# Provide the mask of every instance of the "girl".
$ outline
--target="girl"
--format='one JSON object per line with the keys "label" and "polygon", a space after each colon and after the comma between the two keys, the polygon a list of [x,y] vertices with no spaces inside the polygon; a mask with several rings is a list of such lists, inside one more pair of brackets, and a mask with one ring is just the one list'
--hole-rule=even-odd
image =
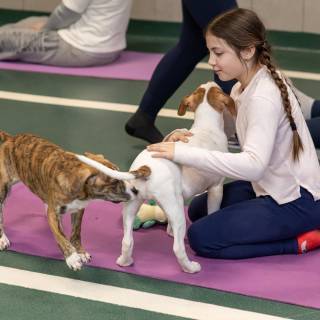
{"label": "girl", "polygon": [[315,149],[297,100],[287,81],[275,68],[271,60],[270,47],[266,39],[266,31],[264,25],[253,11],[244,9],[235,9],[220,16],[210,23],[206,32],[206,41],[210,54],[209,63],[222,81],[234,79],[238,80],[230,93],[237,106],[236,129],[241,147],[241,153],[225,153],[201,149],[173,143],[169,141],[184,140],[188,137],[181,131],[170,136],[168,142],[152,145],[147,150],[156,152],[152,156],[170,159],[181,164],[232,178],[236,181],[224,185],[224,194],[220,210],[211,215],[207,210],[207,193],[194,198],[189,208],[189,218],[194,222],[188,230],[189,244],[197,254],[212,258],[235,259],[279,254],[300,253],[310,250],[320,245],[320,231],[314,229],[320,228],[320,168]]}

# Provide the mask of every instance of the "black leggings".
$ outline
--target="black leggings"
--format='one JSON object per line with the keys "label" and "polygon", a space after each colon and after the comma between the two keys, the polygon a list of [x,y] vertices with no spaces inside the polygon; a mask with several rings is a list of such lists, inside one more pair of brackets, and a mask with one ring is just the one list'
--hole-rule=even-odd
{"label": "black leggings", "polygon": [[320,149],[320,117],[315,117],[317,118],[313,118],[306,121],[310,132],[315,146],[318,149]]}
{"label": "black leggings", "polygon": [[[218,15],[230,9],[238,7],[235,0],[203,0],[199,1],[191,0],[182,0],[183,20],[181,33],[177,45],[167,52],[160,62],[155,70],[140,104],[139,109],[147,114],[154,120],[158,113],[163,106],[193,70],[198,62],[200,62],[208,53],[208,51],[203,33],[204,29],[211,20]],[[221,83],[219,79],[215,79],[227,93],[229,93],[234,81]]]}

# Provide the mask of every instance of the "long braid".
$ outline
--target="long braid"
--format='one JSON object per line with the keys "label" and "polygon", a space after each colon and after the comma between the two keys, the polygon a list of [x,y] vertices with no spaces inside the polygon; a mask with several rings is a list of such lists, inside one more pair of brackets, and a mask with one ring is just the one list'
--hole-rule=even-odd
{"label": "long braid", "polygon": [[292,130],[293,132],[293,157],[294,161],[299,160],[299,152],[303,150],[303,146],[292,114],[292,109],[290,101],[287,87],[285,83],[276,70],[276,69],[271,60],[270,46],[265,40],[260,47],[261,49],[259,57],[259,62],[264,65],[266,65],[271,75],[274,80],[280,91],[283,103],[284,108]]}
{"label": "long braid", "polygon": [[245,63],[241,56],[241,51],[251,47],[256,47],[256,62],[266,66],[280,91],[283,105],[286,115],[293,133],[293,157],[294,161],[299,160],[299,153],[304,149],[299,135],[297,129],[295,121],[292,115],[292,107],[289,99],[288,88],[285,81],[280,76],[271,60],[271,50],[269,45],[266,40],[266,29],[259,17],[251,10],[239,8],[227,12],[215,18],[207,27],[206,32],[224,40],[231,46],[238,56],[241,61]]}

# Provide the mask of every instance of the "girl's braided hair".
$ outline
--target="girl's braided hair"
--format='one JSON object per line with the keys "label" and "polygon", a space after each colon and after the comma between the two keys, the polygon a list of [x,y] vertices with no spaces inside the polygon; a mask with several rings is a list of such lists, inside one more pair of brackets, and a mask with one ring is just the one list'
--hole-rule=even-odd
{"label": "girl's braided hair", "polygon": [[244,62],[241,57],[240,52],[245,49],[251,47],[255,47],[256,50],[255,55],[256,62],[266,66],[280,91],[284,109],[291,128],[293,133],[293,159],[296,161],[299,157],[299,152],[303,150],[303,146],[292,114],[292,109],[289,97],[287,83],[280,75],[277,71],[275,66],[272,61],[271,48],[266,39],[266,30],[262,22],[256,14],[256,13],[250,10],[239,8],[227,12],[217,17],[207,26],[206,33],[212,34],[226,41],[229,46],[233,48],[240,59]]}

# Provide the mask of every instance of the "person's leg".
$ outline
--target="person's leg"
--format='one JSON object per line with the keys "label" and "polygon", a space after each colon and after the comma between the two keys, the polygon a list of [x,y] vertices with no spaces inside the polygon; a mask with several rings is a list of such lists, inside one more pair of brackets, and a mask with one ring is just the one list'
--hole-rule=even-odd
{"label": "person's leg", "polygon": [[0,28],[0,60],[19,60],[24,61],[41,63],[50,58],[54,55],[58,47],[59,38],[56,32],[35,31],[30,29],[18,28]]}
{"label": "person's leg", "polygon": [[320,148],[320,101],[313,98],[300,91],[300,90],[293,86],[292,81],[291,83],[290,78],[288,81],[296,96],[300,104],[303,115],[306,120],[311,135],[316,148]]}
{"label": "person's leg", "polygon": [[290,79],[288,81],[298,100],[300,104],[301,109],[304,117],[306,120],[311,118],[312,107],[314,102],[315,102],[315,99],[307,95],[294,86]]}
{"label": "person's leg", "polygon": [[42,62],[48,65],[60,66],[67,67],[84,67],[104,65],[111,63],[117,59],[120,55],[121,51],[118,51],[106,53],[95,53],[87,52],[78,49],[66,42],[60,37],[59,38],[58,47],[54,55]]}
{"label": "person's leg", "polygon": [[234,259],[246,258],[280,254],[288,254],[298,253],[298,247],[297,236],[303,233],[320,227],[320,201],[315,202],[311,194],[301,187],[301,198],[287,204],[279,205],[270,197],[262,197],[240,202],[234,204],[223,208],[217,212],[202,218],[193,223],[188,230],[188,236],[190,245],[196,253],[202,256],[213,258]]}
{"label": "person's leg", "polygon": [[[253,190],[251,183],[246,181],[240,181],[240,180],[224,184],[223,189],[223,196],[220,208],[221,209],[240,202],[256,198],[256,196]],[[207,192],[199,195],[193,198],[188,208],[188,213],[189,219],[193,222],[208,215],[207,202]]]}
{"label": "person's leg", "polygon": [[307,120],[307,124],[309,129],[316,148],[320,148],[320,100],[315,100],[312,105],[311,114],[311,119]]}
{"label": "person's leg", "polygon": [[[28,29],[17,27],[11,28],[6,28],[0,29],[0,60],[16,60],[33,63],[58,66],[77,67],[100,65],[104,65],[112,62],[118,58],[120,54],[120,51],[98,54],[83,51],[75,48],[66,42],[54,31],[36,31],[29,28]],[[21,21],[20,24],[26,21]]]}
{"label": "person's leg", "polygon": [[182,28],[178,44],[167,53],[159,63],[153,74],[146,91],[141,101],[138,111],[127,122],[125,128],[128,134],[148,141],[152,143],[161,141],[164,137],[154,125],[155,118],[160,110],[172,95],[193,70],[197,63],[203,59],[207,53],[206,43],[203,34],[203,29],[214,16],[223,11],[236,6],[235,0],[219,1],[215,2],[208,0],[195,3],[189,0],[182,0],[183,19]]}
{"label": "person's leg", "polygon": [[320,115],[319,117],[313,118],[306,120],[310,133],[314,143],[315,147],[319,149],[320,147]]}
{"label": "person's leg", "polygon": [[319,118],[320,116],[320,100],[314,100],[314,101],[311,108],[311,118]]}
{"label": "person's leg", "polygon": [[132,116],[127,123],[125,128],[128,134],[144,139],[151,143],[162,141],[163,137],[154,125],[155,118],[160,110],[169,98],[189,75],[199,61],[207,54],[207,50],[203,36],[202,31],[193,19],[183,4],[183,21],[180,39],[177,45],[168,52],[164,56],[157,66],[149,83],[148,87],[143,96],[137,113]]}

